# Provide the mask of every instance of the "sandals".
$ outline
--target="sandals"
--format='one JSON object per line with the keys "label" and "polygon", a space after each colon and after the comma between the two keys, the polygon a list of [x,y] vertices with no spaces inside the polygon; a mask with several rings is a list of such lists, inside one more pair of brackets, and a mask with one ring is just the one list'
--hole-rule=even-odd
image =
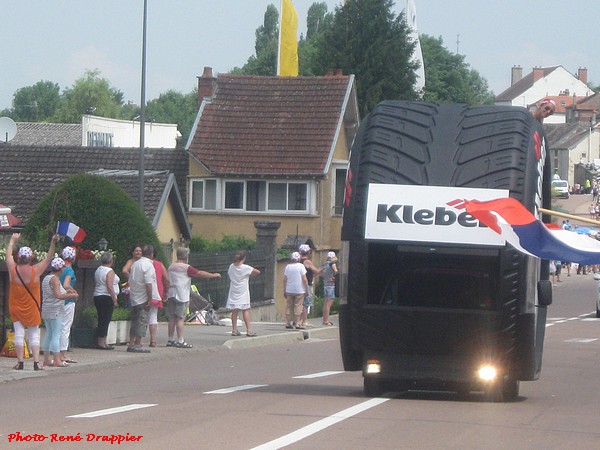
{"label": "sandals", "polygon": [[24,370],[24,362],[20,361],[22,362],[17,362],[17,364],[12,368],[15,370]]}
{"label": "sandals", "polygon": [[[67,363],[63,361],[59,362],[61,363],[56,363],[52,366],[55,367],[69,367]],[[34,371],[35,369],[35,362],[34,364]]]}
{"label": "sandals", "polygon": [[156,347],[156,342],[150,342],[149,347]]}
{"label": "sandals", "polygon": [[241,336],[241,334],[239,330],[234,330],[236,331],[232,331],[231,334],[233,336]]}
{"label": "sandals", "polygon": [[180,348],[190,348],[194,347],[190,344],[184,341],[185,342],[177,342],[175,343],[175,347]]}
{"label": "sandals", "polygon": [[292,329],[295,327],[290,323],[286,323],[286,324],[285,328],[288,329]]}
{"label": "sandals", "polygon": [[330,326],[334,325],[332,322],[328,321],[327,322],[323,322],[323,325]]}
{"label": "sandals", "polygon": [[34,362],[34,371],[40,371],[44,370],[43,366],[38,362]]}
{"label": "sandals", "polygon": [[256,332],[247,332],[246,335],[248,337],[255,337],[257,336]]}

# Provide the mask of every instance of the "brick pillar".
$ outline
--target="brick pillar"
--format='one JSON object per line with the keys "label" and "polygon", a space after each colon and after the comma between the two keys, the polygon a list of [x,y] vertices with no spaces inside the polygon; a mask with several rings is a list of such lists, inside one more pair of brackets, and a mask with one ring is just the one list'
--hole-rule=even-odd
{"label": "brick pillar", "polygon": [[256,229],[256,244],[258,248],[264,251],[266,261],[269,262],[265,265],[264,278],[265,282],[264,286],[264,295],[265,299],[275,299],[275,293],[276,266],[277,240],[278,230],[282,223],[273,221],[255,221],[254,225]]}

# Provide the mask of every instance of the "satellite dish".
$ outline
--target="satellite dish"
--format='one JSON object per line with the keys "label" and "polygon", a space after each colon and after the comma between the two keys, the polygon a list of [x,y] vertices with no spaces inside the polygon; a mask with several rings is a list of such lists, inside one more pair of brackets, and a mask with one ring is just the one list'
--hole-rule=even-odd
{"label": "satellite dish", "polygon": [[17,132],[17,127],[15,122],[11,118],[7,117],[0,117],[0,142],[4,142],[6,143],[12,140],[15,136]]}

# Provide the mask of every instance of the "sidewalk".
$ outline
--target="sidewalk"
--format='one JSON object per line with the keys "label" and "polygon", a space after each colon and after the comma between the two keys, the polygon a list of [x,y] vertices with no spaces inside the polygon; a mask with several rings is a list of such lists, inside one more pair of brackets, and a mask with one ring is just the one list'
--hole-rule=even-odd
{"label": "sidewalk", "polygon": [[[323,326],[321,317],[308,320],[313,326],[303,330],[286,330],[284,323],[276,323],[254,322],[253,327],[257,337],[246,337],[244,326],[238,327],[243,336],[231,337],[231,326],[186,325],[184,331],[185,340],[194,346],[190,349],[183,349],[171,347],[166,347],[167,337],[167,323],[163,322],[159,323],[157,347],[149,349],[152,353],[128,353],[126,345],[115,346],[112,351],[80,348],[73,348],[69,355],[78,362],[65,368],[46,367],[44,371],[33,371],[33,358],[25,359],[25,368],[22,372],[12,369],[17,362],[16,358],[0,357],[0,383],[28,378],[55,375],[67,372],[78,372],[138,363],[153,360],[167,360],[205,351],[222,351],[276,344],[301,342],[306,339],[333,339],[338,337],[338,326]],[[148,333],[144,341],[146,346],[149,339]],[[332,317],[337,323],[337,316]],[[41,355],[40,360],[44,361]]]}

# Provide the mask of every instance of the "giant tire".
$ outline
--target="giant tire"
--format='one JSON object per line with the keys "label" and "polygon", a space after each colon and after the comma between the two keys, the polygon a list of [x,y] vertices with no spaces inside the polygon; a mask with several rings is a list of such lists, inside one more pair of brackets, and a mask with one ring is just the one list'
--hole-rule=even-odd
{"label": "giant tire", "polygon": [[[367,328],[360,319],[361,307],[367,303],[369,281],[367,246],[364,237],[368,187],[370,183],[508,189],[511,196],[522,202],[529,210],[534,211],[537,196],[543,198],[542,207],[550,208],[549,160],[540,173],[534,149],[536,144],[534,137],[544,136],[540,125],[525,108],[486,106],[470,106],[458,104],[442,105],[418,102],[387,101],[378,105],[362,122],[353,145],[348,180],[342,232],[342,240],[349,242],[348,277],[348,304],[344,323],[340,323],[342,342],[342,354],[346,370],[359,370],[357,363],[363,337],[376,331]],[[514,317],[518,314],[516,296],[523,295],[527,286],[536,286],[540,275],[540,270],[527,270],[526,265],[535,263],[534,259],[520,254],[508,246],[503,251],[503,278],[512,284],[503,295],[502,304],[506,316]],[[532,349],[526,349],[524,359],[531,360]],[[547,277],[547,269],[542,269],[541,277]],[[538,181],[543,188],[539,193]]]}

